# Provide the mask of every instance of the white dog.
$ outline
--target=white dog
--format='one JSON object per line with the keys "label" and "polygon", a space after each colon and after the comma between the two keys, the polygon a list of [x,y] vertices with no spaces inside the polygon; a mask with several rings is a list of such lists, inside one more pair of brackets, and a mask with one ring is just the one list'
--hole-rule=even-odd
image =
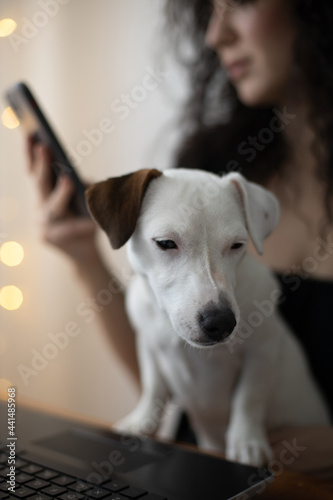
{"label": "white dog", "polygon": [[300,347],[276,311],[279,300],[278,285],[271,273],[245,251],[250,236],[257,251],[262,254],[263,240],[271,233],[278,221],[278,204],[274,196],[266,190],[234,172],[223,177],[197,170],[171,169],[162,173],[156,170],[144,170],[96,184],[88,190],[87,199],[92,215],[109,236],[113,248],[119,248],[129,240],[129,260],[136,274],[130,284],[127,295],[128,314],[136,331],[143,390],[139,404],[117,427],[130,432],[140,432],[141,424],[154,414],[156,404],[166,403],[169,398],[174,398],[188,415],[200,447],[225,453],[227,458],[259,466],[273,457],[266,431],[286,425],[329,424],[328,413],[310,374]]}

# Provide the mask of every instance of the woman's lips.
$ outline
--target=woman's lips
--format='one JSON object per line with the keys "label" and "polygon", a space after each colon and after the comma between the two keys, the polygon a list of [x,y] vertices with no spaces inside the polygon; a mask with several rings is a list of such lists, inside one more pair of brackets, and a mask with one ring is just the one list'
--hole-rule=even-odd
{"label": "woman's lips", "polygon": [[227,72],[228,76],[231,80],[236,81],[240,79],[247,73],[249,66],[249,61],[244,59],[245,60],[236,61],[232,63],[228,64],[225,64],[224,66]]}

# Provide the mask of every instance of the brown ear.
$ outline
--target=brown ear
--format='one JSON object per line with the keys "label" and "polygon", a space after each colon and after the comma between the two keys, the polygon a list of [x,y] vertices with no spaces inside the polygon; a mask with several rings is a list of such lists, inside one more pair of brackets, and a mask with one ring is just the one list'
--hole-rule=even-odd
{"label": "brown ear", "polygon": [[142,203],[146,190],[151,180],[160,176],[163,173],[155,169],[143,169],[136,172],[97,183],[88,188],[86,192],[86,198],[88,207],[92,216],[108,235],[113,248],[117,249],[123,246],[133,234],[139,216]]}

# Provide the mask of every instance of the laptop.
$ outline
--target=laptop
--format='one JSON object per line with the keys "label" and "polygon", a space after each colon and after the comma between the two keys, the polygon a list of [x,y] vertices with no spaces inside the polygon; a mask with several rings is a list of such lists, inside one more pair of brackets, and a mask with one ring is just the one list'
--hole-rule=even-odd
{"label": "laptop", "polygon": [[85,500],[89,499],[122,500],[136,499],[149,500],[229,500],[234,499],[245,500],[264,490],[273,479],[272,473],[265,468],[257,468],[234,463],[211,455],[198,452],[192,447],[166,443],[151,439],[117,433],[103,428],[85,424],[17,405],[15,417],[15,439],[9,436],[7,402],[0,402],[0,498],[6,499],[27,498],[31,500],[46,500],[58,498],[62,500]]}

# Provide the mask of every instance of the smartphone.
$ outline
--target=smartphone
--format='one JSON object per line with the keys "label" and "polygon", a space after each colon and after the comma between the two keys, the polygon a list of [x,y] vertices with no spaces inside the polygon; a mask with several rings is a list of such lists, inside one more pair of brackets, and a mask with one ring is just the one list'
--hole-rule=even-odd
{"label": "smartphone", "polygon": [[9,88],[5,95],[8,102],[18,119],[26,134],[33,138],[34,142],[40,142],[46,145],[49,149],[51,153],[51,163],[53,182],[55,186],[58,177],[65,175],[69,176],[74,184],[75,190],[70,204],[70,208],[76,215],[83,216],[89,216],[84,194],[86,187],[80,179],[67,155],[55,134],[41,109],[31,91],[25,83],[19,82]]}

